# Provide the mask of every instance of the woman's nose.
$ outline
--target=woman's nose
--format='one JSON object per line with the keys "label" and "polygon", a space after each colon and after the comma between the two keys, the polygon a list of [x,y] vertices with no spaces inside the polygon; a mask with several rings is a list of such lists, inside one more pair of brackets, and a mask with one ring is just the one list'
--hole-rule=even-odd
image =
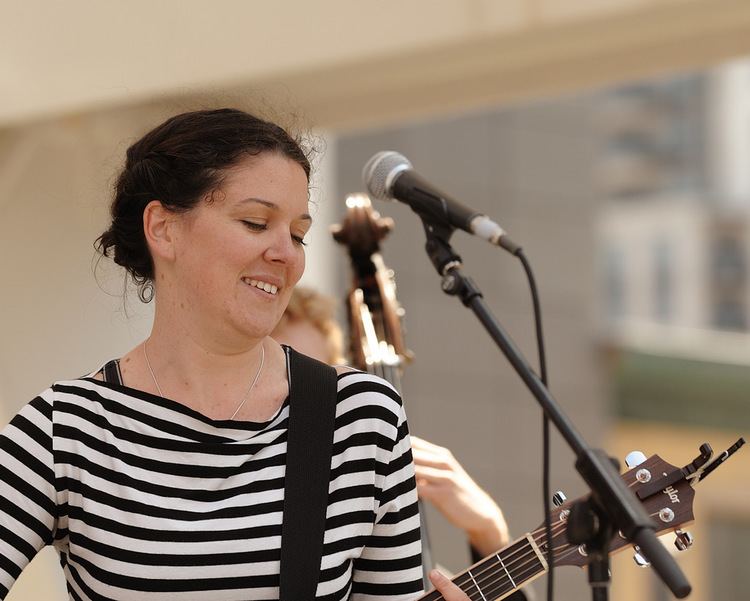
{"label": "woman's nose", "polygon": [[295,259],[298,254],[298,250],[294,241],[288,231],[275,232],[265,253],[266,258],[271,261],[287,263]]}

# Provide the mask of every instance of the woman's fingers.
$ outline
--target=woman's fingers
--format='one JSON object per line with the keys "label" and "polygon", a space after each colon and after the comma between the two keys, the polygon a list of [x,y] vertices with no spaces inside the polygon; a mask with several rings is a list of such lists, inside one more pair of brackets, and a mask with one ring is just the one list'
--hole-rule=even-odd
{"label": "woman's fingers", "polygon": [[437,570],[433,570],[429,573],[429,577],[432,583],[435,587],[442,595],[445,601],[470,601],[469,597],[457,586],[454,584],[445,576]]}
{"label": "woman's fingers", "polygon": [[449,484],[454,481],[451,472],[421,465],[415,465],[415,475],[417,479],[426,481],[432,484],[441,485]]}
{"label": "woman's fingers", "polygon": [[435,451],[441,448],[434,444],[414,435],[410,435],[411,444],[413,448],[429,451]]}

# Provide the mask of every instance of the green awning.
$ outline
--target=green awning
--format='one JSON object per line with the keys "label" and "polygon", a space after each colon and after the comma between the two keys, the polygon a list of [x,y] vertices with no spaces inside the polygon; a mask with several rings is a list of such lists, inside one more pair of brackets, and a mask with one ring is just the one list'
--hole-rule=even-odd
{"label": "green awning", "polygon": [[619,416],[636,419],[690,424],[735,430],[750,428],[750,367],[690,359],[655,355],[636,351],[622,350],[618,357],[613,375],[613,383],[616,412]]}

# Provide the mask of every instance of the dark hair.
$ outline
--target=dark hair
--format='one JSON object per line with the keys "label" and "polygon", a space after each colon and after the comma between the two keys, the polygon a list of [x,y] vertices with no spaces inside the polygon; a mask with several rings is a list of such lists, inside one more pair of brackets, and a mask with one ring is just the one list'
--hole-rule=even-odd
{"label": "dark hair", "polygon": [[114,197],[110,207],[111,225],[96,241],[95,246],[103,256],[113,256],[114,262],[126,269],[138,287],[140,300],[149,302],[153,295],[154,266],[143,232],[143,211],[151,201],[158,200],[171,211],[187,212],[194,208],[201,199],[220,186],[225,171],[246,157],[267,153],[279,153],[299,164],[310,179],[310,163],[300,143],[280,126],[237,109],[225,108],[184,113],[172,117],[152,130],[128,148],[125,165],[114,186]]}

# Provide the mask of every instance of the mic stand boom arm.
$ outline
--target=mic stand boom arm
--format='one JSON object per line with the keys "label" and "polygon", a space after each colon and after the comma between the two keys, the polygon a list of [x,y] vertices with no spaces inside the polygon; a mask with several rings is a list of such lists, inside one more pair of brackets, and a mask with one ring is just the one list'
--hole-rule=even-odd
{"label": "mic stand boom arm", "polygon": [[613,462],[602,450],[590,448],[536,374],[491,312],[473,280],[461,273],[461,258],[453,250],[448,241],[455,228],[439,223],[434,223],[426,214],[420,213],[427,236],[426,252],[442,279],[441,287],[446,294],[458,296],[466,307],[471,309],[529,389],[577,457],[575,467],[591,489],[591,498],[583,505],[571,513],[582,517],[569,526],[569,538],[575,538],[570,542],[585,543],[590,562],[588,571],[594,601],[606,601],[609,576],[608,548],[611,534],[619,530],[627,540],[638,546],[641,554],[648,559],[659,576],[677,598],[685,598],[692,588],[682,571],[655,535],[655,525],[638,500],[621,479]]}

